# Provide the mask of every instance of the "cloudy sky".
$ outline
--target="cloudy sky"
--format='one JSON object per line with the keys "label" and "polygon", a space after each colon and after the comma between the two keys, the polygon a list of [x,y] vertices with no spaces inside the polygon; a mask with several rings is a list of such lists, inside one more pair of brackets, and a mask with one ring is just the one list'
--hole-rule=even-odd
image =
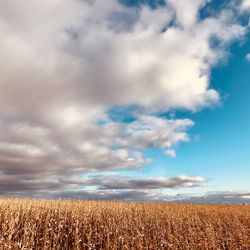
{"label": "cloudy sky", "polygon": [[203,202],[250,203],[250,114],[250,0],[237,1],[179,0],[55,0],[48,1],[36,0],[19,1],[0,0],[0,196],[56,198],[60,197],[84,199],[112,199],[144,201],[182,201]]}

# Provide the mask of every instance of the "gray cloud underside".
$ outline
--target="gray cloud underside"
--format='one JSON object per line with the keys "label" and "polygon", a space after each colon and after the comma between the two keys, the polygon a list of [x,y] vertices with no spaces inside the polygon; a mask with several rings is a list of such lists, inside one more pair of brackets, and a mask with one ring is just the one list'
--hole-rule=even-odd
{"label": "gray cloud underside", "polygon": [[100,175],[93,178],[90,178],[86,183],[87,185],[98,186],[100,190],[101,189],[114,189],[112,190],[119,189],[155,189],[172,188],[187,187],[191,187],[199,185],[204,185],[206,184],[206,180],[204,178],[198,177],[179,176],[175,177],[167,178],[162,177],[154,178],[131,179],[130,179],[126,177],[113,178],[106,176],[104,176]]}
{"label": "gray cloud underside", "polygon": [[[0,69],[0,179],[2,194],[19,192],[25,194],[48,190],[66,190],[78,187],[73,178],[83,173],[122,169],[135,169],[151,162],[137,149],[160,148],[164,150],[189,139],[187,131],[194,123],[187,119],[168,119],[156,117],[157,112],[183,109],[195,111],[218,102],[220,97],[217,92],[209,87],[210,69],[227,55],[227,46],[236,39],[241,39],[248,29],[240,25],[232,9],[226,8],[215,16],[211,16],[203,20],[199,20],[199,10],[207,2],[201,0],[180,2],[169,0],[166,6],[153,10],[146,6],[136,9],[126,7],[113,0],[89,1],[68,0],[56,1],[16,1],[1,0],[0,5]],[[136,113],[136,121],[126,124],[111,120],[106,112],[115,105],[138,105],[144,113]],[[214,38],[218,42],[215,47],[211,42]],[[67,185],[60,182],[63,178]]]}
{"label": "gray cloud underside", "polygon": [[32,192],[34,196],[38,195],[42,192],[46,191],[46,189],[48,193],[54,192],[58,192],[58,190],[64,190],[71,189],[69,190],[89,189],[90,187],[94,187],[94,189],[105,190],[120,190],[124,189],[129,190],[161,189],[172,188],[189,187],[202,186],[206,185],[206,181],[204,178],[195,176],[194,177],[184,176],[179,176],[168,178],[161,177],[155,178],[141,178],[132,179],[128,177],[122,177],[103,175],[97,175],[90,178],[86,178],[79,176],[67,177],[63,176],[55,178],[54,176],[44,175],[45,180],[42,181],[40,176],[34,174],[30,176],[29,175],[25,176],[20,174],[21,175],[16,175],[0,176],[0,195],[11,195],[12,193],[22,195],[22,193],[27,193]]}

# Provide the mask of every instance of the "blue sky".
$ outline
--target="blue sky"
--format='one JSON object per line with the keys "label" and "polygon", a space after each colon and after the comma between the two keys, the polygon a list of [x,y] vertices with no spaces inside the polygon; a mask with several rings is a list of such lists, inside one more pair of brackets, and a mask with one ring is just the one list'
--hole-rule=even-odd
{"label": "blue sky", "polygon": [[0,36],[2,40],[0,47],[1,58],[0,89],[0,195],[15,197],[42,197],[49,198],[66,197],[82,199],[111,199],[143,201],[180,201],[216,203],[250,203],[249,179],[250,175],[250,81],[250,38],[249,25],[250,1],[162,0],[122,0],[60,1],[47,3],[36,0],[31,3],[14,3],[4,0],[0,4]]}

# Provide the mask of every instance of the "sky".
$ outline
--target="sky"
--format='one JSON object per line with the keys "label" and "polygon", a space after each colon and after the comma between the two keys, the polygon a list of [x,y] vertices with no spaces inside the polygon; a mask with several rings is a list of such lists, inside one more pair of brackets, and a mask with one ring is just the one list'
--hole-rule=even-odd
{"label": "sky", "polygon": [[250,203],[250,17],[250,0],[237,1],[181,0],[60,0],[42,1],[38,0],[18,1],[0,0],[0,190],[0,197],[63,198],[97,200],[227,203]]}

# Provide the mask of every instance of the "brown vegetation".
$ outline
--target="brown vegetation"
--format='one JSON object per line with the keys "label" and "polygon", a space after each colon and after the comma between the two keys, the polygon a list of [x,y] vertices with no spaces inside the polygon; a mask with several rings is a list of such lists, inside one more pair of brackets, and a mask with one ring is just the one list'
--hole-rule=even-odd
{"label": "brown vegetation", "polygon": [[143,203],[132,203],[97,201],[81,201],[59,200],[55,201],[41,200],[0,199],[0,249],[246,249],[250,249],[249,232],[250,224],[249,219],[250,209],[249,205],[217,205],[183,204]]}

